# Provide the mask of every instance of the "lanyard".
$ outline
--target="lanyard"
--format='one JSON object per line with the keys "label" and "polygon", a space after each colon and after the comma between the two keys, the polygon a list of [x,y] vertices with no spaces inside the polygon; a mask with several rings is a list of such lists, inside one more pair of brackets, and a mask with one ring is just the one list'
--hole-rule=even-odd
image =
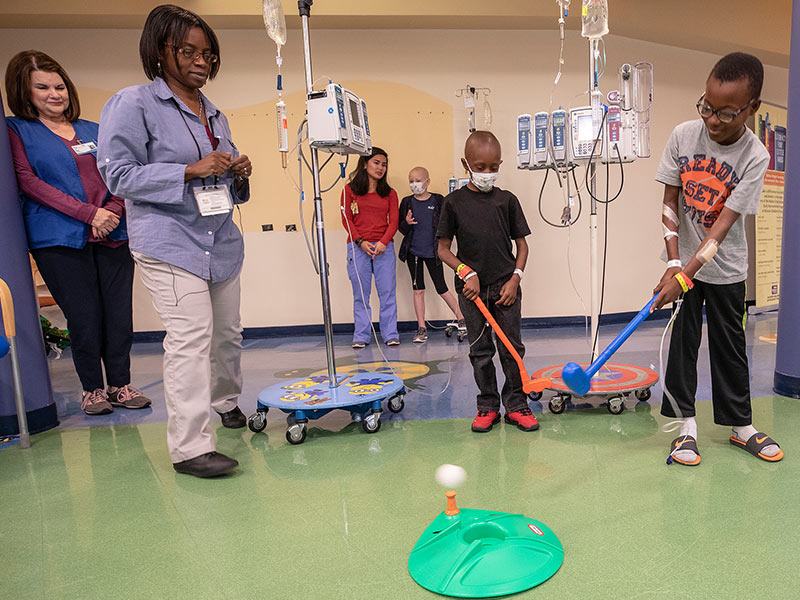
{"label": "lanyard", "polygon": [[[174,96],[172,99],[195,145],[198,152],[198,160],[203,160],[202,152],[198,142],[187,121],[180,106]],[[210,128],[211,134],[213,137],[213,124],[210,119],[207,118],[208,124]],[[204,105],[201,99],[200,106],[201,104],[201,116],[204,109]],[[214,175],[214,182],[215,186],[218,182],[218,176]],[[205,184],[205,178],[202,178],[204,186]],[[213,147],[213,141],[212,143],[212,149]]]}

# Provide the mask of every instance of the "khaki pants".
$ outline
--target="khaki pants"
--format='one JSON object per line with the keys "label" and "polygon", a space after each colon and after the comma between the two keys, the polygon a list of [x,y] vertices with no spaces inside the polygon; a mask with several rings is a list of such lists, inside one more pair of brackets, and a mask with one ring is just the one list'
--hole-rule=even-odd
{"label": "khaki pants", "polygon": [[219,414],[236,408],[242,385],[241,367],[240,272],[221,282],[204,280],[180,268],[136,252],[131,252],[139,268],[140,278],[151,294],[154,306],[165,328],[163,371],[165,398],[168,415],[167,440],[170,456],[173,464],[216,450],[210,423],[210,406]]}

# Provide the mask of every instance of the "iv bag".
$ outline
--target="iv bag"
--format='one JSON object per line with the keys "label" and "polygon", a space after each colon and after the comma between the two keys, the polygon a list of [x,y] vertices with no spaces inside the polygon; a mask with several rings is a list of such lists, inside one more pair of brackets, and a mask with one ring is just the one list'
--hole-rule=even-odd
{"label": "iv bag", "polygon": [[492,125],[492,110],[487,97],[485,95],[484,99],[483,112],[483,130],[490,130]]}
{"label": "iv bag", "polygon": [[608,34],[608,9],[607,0],[582,0],[582,31],[581,35],[589,39],[598,39]]}
{"label": "iv bag", "polygon": [[279,48],[286,43],[286,27],[284,14],[280,0],[262,0],[263,18],[266,30],[268,35],[276,44]]}

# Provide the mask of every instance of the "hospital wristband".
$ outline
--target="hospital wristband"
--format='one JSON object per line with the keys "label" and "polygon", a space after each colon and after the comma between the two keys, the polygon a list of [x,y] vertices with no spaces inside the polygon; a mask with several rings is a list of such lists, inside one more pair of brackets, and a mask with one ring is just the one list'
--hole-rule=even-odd
{"label": "hospital wristband", "polygon": [[518,275],[521,281],[524,275],[524,271],[521,269],[518,268],[514,270],[514,273]]}
{"label": "hospital wristband", "polygon": [[469,274],[475,273],[470,267],[462,263],[457,267],[456,272],[457,276],[462,280],[466,280]]}
{"label": "hospital wristband", "polygon": [[678,272],[680,273],[676,273],[674,277],[679,283],[684,292],[685,293],[694,287],[694,285],[690,278],[683,272]]}
{"label": "hospital wristband", "polygon": [[682,268],[682,264],[680,259],[672,259],[667,262],[667,268]]}

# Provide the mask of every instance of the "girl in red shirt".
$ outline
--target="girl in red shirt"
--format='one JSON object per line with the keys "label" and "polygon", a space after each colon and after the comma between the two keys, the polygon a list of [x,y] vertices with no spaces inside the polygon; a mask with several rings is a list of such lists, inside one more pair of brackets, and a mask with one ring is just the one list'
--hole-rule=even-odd
{"label": "girl in red shirt", "polygon": [[352,347],[357,349],[364,348],[371,340],[371,322],[370,297],[373,275],[380,302],[379,321],[381,336],[388,347],[400,344],[397,328],[396,285],[396,262],[393,239],[398,227],[398,197],[387,181],[388,157],[385,151],[373,146],[371,156],[361,156],[342,194],[342,204],[343,224],[348,232],[347,249],[347,268],[354,294],[354,331]]}

